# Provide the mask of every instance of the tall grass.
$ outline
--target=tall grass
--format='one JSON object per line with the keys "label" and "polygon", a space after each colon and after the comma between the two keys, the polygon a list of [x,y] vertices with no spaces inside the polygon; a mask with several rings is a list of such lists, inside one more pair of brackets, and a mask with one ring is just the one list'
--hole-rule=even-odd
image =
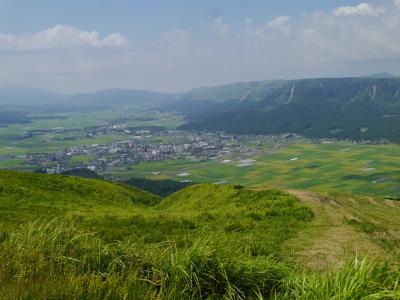
{"label": "tall grass", "polygon": [[400,299],[399,273],[388,263],[374,263],[365,258],[356,258],[347,262],[337,271],[322,275],[298,274],[280,262],[270,257],[233,256],[230,250],[223,247],[216,241],[219,237],[202,234],[191,240],[183,247],[179,248],[172,242],[153,244],[146,244],[139,240],[108,244],[94,235],[82,232],[73,221],[55,220],[49,222],[34,222],[21,227],[8,235],[4,235],[0,243],[0,299],[222,299],[350,299]]}
{"label": "tall grass", "polygon": [[310,276],[304,275],[301,276],[295,275],[290,276],[282,287],[281,291],[274,296],[277,299],[358,299],[372,300],[379,299],[400,299],[400,270],[395,268],[388,262],[377,262],[371,261],[366,258],[355,257],[357,258],[347,260],[338,270],[322,275],[318,274]]}
{"label": "tall grass", "polygon": [[[131,277],[136,274],[126,271],[134,268],[139,262],[138,256],[122,248],[118,244],[112,245],[106,245],[91,234],[85,234],[79,231],[74,224],[63,221],[53,221],[49,223],[34,222],[22,227],[13,233],[0,244],[0,266],[1,298],[73,298],[94,299],[98,297],[109,297],[113,296],[124,297],[125,291],[121,288],[132,281]],[[137,292],[141,290],[137,288],[133,290]]]}
{"label": "tall grass", "polygon": [[261,291],[265,296],[271,294],[278,282],[282,281],[286,273],[284,266],[271,259],[256,261],[250,260],[242,261],[230,256],[222,249],[215,249],[211,241],[196,239],[188,242],[187,246],[180,250],[172,243],[164,243],[153,245],[148,245],[141,243],[120,243],[106,244],[92,234],[84,234],[72,223],[56,220],[49,223],[33,222],[12,233],[0,243],[0,298],[5,299],[35,298],[46,299],[149,299],[154,298],[177,299],[220,298],[245,298]]}

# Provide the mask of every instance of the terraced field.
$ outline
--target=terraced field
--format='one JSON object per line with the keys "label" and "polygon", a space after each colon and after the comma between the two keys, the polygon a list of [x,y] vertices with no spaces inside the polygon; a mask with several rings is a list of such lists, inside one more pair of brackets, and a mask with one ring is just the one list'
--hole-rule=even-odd
{"label": "terraced field", "polygon": [[227,182],[225,183],[252,185],[266,184],[274,187],[286,189],[305,189],[317,191],[333,191],[382,196],[400,196],[400,145],[369,145],[349,143],[325,143],[317,144],[305,143],[288,145],[277,148],[264,146],[264,155],[260,157],[249,157],[256,161],[245,164],[243,160],[250,158],[245,156],[241,158],[226,162],[224,156],[214,160],[208,160],[196,163],[189,160],[184,160],[137,164],[126,169],[114,170],[110,173],[116,176],[124,178],[133,177],[145,177],[151,179],[161,179],[188,180],[201,183]]}

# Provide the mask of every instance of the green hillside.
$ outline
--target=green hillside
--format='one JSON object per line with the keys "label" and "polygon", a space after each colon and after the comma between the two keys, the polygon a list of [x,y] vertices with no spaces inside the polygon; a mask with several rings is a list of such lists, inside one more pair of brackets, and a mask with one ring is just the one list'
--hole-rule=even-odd
{"label": "green hillside", "polygon": [[[211,228],[216,232],[222,232],[226,236],[233,236],[232,240],[235,244],[248,235],[251,228],[260,224],[266,228],[274,224],[270,219],[276,220],[281,219],[291,225],[285,228],[283,238],[287,238],[312,217],[312,213],[303,206],[292,196],[276,191],[256,192],[244,189],[240,186],[214,185],[202,185],[192,186],[178,192],[163,200],[159,197],[133,187],[117,185],[99,180],[9,171],[0,171],[0,228],[11,229],[20,224],[39,219],[50,220],[56,217],[65,217],[71,220],[78,220],[77,224],[86,229],[95,230],[105,241],[126,240],[130,238],[143,239],[147,242],[162,242],[172,237],[182,245],[188,236],[195,236],[206,228]],[[277,219],[275,215],[281,206],[288,209],[291,218],[285,218],[284,214]],[[267,254],[275,254],[274,249],[269,249]],[[247,215],[241,221],[239,216]],[[249,248],[243,251],[254,251]],[[281,220],[275,226],[280,226]]]}
{"label": "green hillside", "polygon": [[93,218],[117,213],[122,215],[136,211],[138,205],[157,203],[162,199],[151,194],[135,188],[127,186],[121,186],[98,180],[91,180],[74,177],[60,176],[57,175],[51,176],[41,174],[27,173],[11,171],[0,171],[0,226],[2,227],[39,218],[52,218],[60,216],[70,216],[74,217],[83,216]]}
{"label": "green hillside", "polygon": [[280,80],[267,80],[265,81],[241,82],[218,86],[212,87],[205,87],[195,88],[187,92],[180,95],[181,100],[204,101],[210,101],[223,102],[235,100],[236,101],[259,101],[265,99],[266,96],[270,94],[283,85],[284,81]]}
{"label": "green hillside", "polygon": [[[396,284],[397,276],[393,265],[362,259],[346,263],[332,274],[326,267],[326,276],[314,275],[313,270],[297,261],[293,257],[301,257],[295,247],[302,244],[301,238],[310,245],[316,229],[329,230],[328,226],[322,228],[320,210],[315,204],[305,203],[292,194],[260,187],[254,191],[238,185],[192,185],[164,199],[140,190],[93,179],[0,171],[0,299],[7,299],[253,299],[305,299],[326,299],[344,295],[343,299],[357,299],[374,294],[400,296]],[[365,219],[346,218],[347,226],[363,229]],[[391,244],[387,257],[397,258],[394,252],[397,246]],[[397,224],[391,222],[391,236],[396,236]],[[386,206],[380,206],[379,217],[386,216]],[[303,274],[303,268],[310,270]],[[347,274],[352,274],[350,282]]]}
{"label": "green hillside", "polygon": [[220,109],[202,116],[202,118],[192,119],[181,128],[188,129],[222,130],[238,133],[256,134],[292,132],[311,137],[336,138],[349,138],[355,140],[377,140],[385,138],[396,142],[400,140],[398,133],[400,129],[400,79],[396,78],[377,79],[371,78],[341,78],[339,79],[315,79],[288,81],[258,103],[254,103],[252,107],[243,107],[239,105],[235,108],[231,107],[227,110]]}

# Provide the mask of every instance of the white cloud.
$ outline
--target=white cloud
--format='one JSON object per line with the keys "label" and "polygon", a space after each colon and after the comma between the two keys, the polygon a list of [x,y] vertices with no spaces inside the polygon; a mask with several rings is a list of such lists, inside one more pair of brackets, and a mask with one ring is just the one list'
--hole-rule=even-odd
{"label": "white cloud", "polygon": [[291,20],[289,16],[279,16],[267,22],[262,26],[257,28],[253,28],[252,24],[249,24],[252,26],[246,26],[246,31],[251,34],[256,35],[260,37],[266,37],[270,38],[274,35],[278,34],[278,36],[283,33],[286,35],[290,34],[291,27],[290,26],[290,20]]}
{"label": "white cloud", "polygon": [[400,7],[400,0],[393,0],[393,2],[399,9]]}
{"label": "white cloud", "polygon": [[284,25],[290,21],[290,17],[288,16],[280,16],[270,21],[266,24],[267,27],[272,28],[276,28],[280,27]]}
{"label": "white cloud", "polygon": [[333,14],[336,16],[352,16],[356,15],[365,16],[377,16],[385,13],[386,9],[382,7],[376,7],[366,3],[362,3],[356,6],[346,6],[337,8],[333,10]]}
{"label": "white cloud", "polygon": [[223,36],[230,36],[231,34],[231,27],[227,24],[222,16],[220,16],[212,20],[212,25],[213,29],[217,32],[218,35]]}
{"label": "white cloud", "polygon": [[123,47],[127,45],[128,43],[127,39],[125,37],[118,33],[114,33],[107,36],[100,42],[100,46],[105,47]]}
{"label": "white cloud", "polygon": [[[310,53],[321,58],[322,60],[335,62],[350,62],[363,61],[367,63],[380,62],[396,60],[400,60],[400,19],[397,11],[392,9],[392,0],[380,2],[383,7],[376,7],[370,4],[360,5],[346,9],[337,10],[330,14],[325,14],[309,16],[302,20],[302,27],[307,34],[299,34],[298,38],[303,44],[311,46]],[[347,18],[337,18],[343,16]]]}
{"label": "white cloud", "polygon": [[56,49],[61,49],[81,47],[93,47],[97,48],[108,47],[122,47],[128,44],[127,39],[118,33],[111,34],[103,38],[102,38],[98,32],[94,31],[85,31],[77,29],[73,27],[62,25],[57,25],[53,27],[33,34],[27,34],[22,36],[0,33],[0,49],[15,50],[33,50]]}

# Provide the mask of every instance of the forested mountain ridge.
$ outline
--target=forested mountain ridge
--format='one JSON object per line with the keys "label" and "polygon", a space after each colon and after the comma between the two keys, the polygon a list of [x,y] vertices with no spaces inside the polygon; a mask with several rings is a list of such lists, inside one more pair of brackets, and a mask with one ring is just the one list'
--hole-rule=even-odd
{"label": "forested mountain ridge", "polygon": [[180,96],[181,100],[210,101],[213,101],[221,103],[228,101],[260,101],[280,87],[286,82],[283,80],[267,80],[263,81],[241,82],[218,86],[212,87],[208,87],[194,88]]}
{"label": "forested mountain ridge", "polygon": [[361,102],[373,104],[377,106],[382,105],[400,104],[400,79],[392,78],[344,78],[334,79],[325,78],[321,79],[305,79],[290,81],[286,82],[281,88],[277,90],[272,94],[266,97],[262,102],[261,106],[266,105],[271,105],[288,104],[299,101],[304,101],[308,98],[339,105],[348,105],[354,102]]}
{"label": "forested mountain ridge", "polygon": [[223,130],[240,133],[274,133],[291,132],[314,137],[329,137],[363,139],[378,139],[385,138],[398,141],[400,137],[398,133],[400,129],[400,78],[349,78],[327,79],[309,79],[288,81],[270,95],[263,100],[246,109],[233,109],[225,112],[206,115],[201,120],[197,119],[183,126],[183,128],[192,129]]}

